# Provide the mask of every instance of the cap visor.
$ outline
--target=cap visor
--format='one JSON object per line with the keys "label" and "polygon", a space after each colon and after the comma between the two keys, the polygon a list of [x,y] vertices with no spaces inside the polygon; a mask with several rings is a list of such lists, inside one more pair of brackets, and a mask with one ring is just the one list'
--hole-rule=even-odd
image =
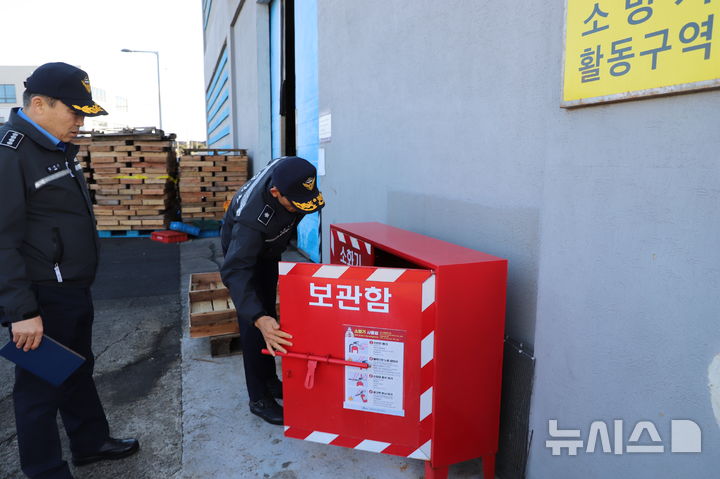
{"label": "cap visor", "polygon": [[290,200],[293,205],[298,209],[306,213],[310,213],[315,211],[323,207],[325,203],[323,198],[322,193],[318,192],[316,194],[311,196],[307,201],[300,201]]}
{"label": "cap visor", "polygon": [[87,104],[83,104],[79,102],[74,102],[71,100],[62,100],[72,111],[81,115],[89,117],[104,115],[109,114],[101,106],[96,103]]}

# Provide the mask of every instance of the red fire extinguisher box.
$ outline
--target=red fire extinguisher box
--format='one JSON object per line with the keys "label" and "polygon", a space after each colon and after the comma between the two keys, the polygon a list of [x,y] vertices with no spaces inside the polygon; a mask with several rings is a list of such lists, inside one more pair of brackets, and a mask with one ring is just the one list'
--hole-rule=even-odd
{"label": "red fire extinguisher box", "polygon": [[484,478],[493,478],[498,438],[507,266],[507,260],[379,223],[331,224],[331,264],[280,262],[280,288],[282,329],[294,335],[283,361],[285,436],[317,442],[426,460],[426,478],[446,478],[449,465],[482,456]]}

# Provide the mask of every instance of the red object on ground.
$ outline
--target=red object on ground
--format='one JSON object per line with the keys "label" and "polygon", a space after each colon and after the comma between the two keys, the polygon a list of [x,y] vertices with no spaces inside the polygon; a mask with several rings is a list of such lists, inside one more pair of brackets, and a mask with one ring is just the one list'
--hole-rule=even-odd
{"label": "red object on ground", "polygon": [[[280,286],[282,329],[293,335],[293,345],[283,359],[284,414],[287,437],[424,460],[427,479],[446,479],[449,465],[482,456],[484,477],[493,478],[498,444],[507,267],[507,260],[379,223],[330,225],[332,265],[280,262]],[[336,358],[369,365],[363,368],[313,360],[319,357]]]}
{"label": "red object on ground", "polygon": [[165,243],[175,243],[184,242],[188,240],[188,235],[185,233],[169,230],[162,231],[155,231],[151,233],[151,240],[160,242]]}

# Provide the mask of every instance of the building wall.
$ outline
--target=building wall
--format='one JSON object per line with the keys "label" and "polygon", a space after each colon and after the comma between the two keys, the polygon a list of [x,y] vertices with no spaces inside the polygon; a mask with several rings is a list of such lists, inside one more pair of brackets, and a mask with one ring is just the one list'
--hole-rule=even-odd
{"label": "building wall", "polygon": [[232,76],[234,80],[231,87],[233,94],[233,103],[235,107],[234,126],[235,148],[247,148],[255,163],[264,166],[270,159],[270,137],[269,50],[269,16],[267,6],[247,1],[242,6],[236,21],[231,26],[230,37],[231,45],[230,56],[232,60]]}
{"label": "building wall", "polygon": [[208,143],[208,147],[223,147],[234,148],[233,125],[234,112],[231,86],[233,82],[232,71],[232,62],[229,56],[229,44],[230,24],[238,7],[239,1],[211,0],[203,0],[204,56],[206,99],[206,120]]}
{"label": "building wall", "polygon": [[[571,110],[560,109],[564,2],[485,2],[412,0],[351,2],[318,0],[320,111],[332,113],[332,141],[325,146],[327,174],[322,183],[328,206],[323,211],[325,259],[327,255],[327,225],[336,222],[378,220],[509,259],[507,335],[534,347],[537,364],[531,414],[532,442],[527,474],[529,478],[608,478],[707,477],[716,469],[720,432],[711,407],[707,370],[720,348],[719,312],[720,256],[716,243],[720,235],[717,115],[720,92],[714,91]],[[578,456],[553,456],[546,446],[549,419],[558,419],[560,429],[580,429],[585,442],[592,421],[606,421],[613,441],[613,419],[623,419],[625,445],[637,421],[653,421],[665,447],[665,454],[611,454],[579,452]],[[670,420],[691,419],[703,429],[703,454],[671,454]],[[652,444],[646,431],[642,444]]]}
{"label": "building wall", "polygon": [[[558,115],[562,113],[550,100],[558,95],[559,69],[550,70],[546,52],[551,41],[543,25],[536,25],[530,30],[514,27],[509,32],[510,17],[480,30],[478,22],[514,7],[492,7],[486,2],[451,2],[441,7],[436,1],[397,1],[382,7],[383,2],[343,3],[321,1],[319,5],[319,55],[320,111],[332,114],[332,141],[325,146],[327,175],[323,180],[327,205],[323,213],[323,223],[377,220],[510,259],[507,332],[513,337],[529,344],[534,343],[539,250],[539,230],[544,170],[544,151],[548,149],[547,108]],[[507,43],[494,41],[502,30]],[[547,70],[545,79],[530,71]],[[545,97],[545,109],[533,104]]]}
{"label": "building wall", "polygon": [[[245,148],[254,164],[264,166],[271,157],[270,116],[269,11],[267,5],[253,1],[225,0],[204,1],[208,17],[205,29],[205,73],[208,122],[208,145],[212,148]],[[226,90],[222,90],[224,74],[227,78]],[[225,55],[228,61],[223,61]]]}

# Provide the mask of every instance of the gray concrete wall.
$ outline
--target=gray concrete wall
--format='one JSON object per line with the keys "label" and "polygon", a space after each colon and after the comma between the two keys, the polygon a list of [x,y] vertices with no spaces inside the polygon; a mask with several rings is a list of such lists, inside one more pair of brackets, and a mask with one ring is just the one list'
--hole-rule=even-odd
{"label": "gray concrete wall", "polygon": [[[324,258],[328,259],[327,225],[336,222],[377,220],[510,259],[507,334],[535,347],[537,366],[531,414],[533,434],[528,478],[642,478],[709,477],[717,471],[720,431],[712,410],[708,382],[720,384],[720,378],[708,378],[708,367],[720,348],[720,256],[716,241],[720,237],[717,115],[720,92],[714,91],[565,111],[560,108],[563,17],[563,2],[515,2],[410,0],[351,2],[319,0],[319,59],[320,111],[332,113],[332,141],[325,145],[327,175],[320,181],[328,204],[323,212]],[[578,456],[553,456],[546,446],[549,419],[558,419],[560,429],[580,429],[585,445],[592,421],[606,421],[613,442],[613,419],[624,420],[624,445],[638,421],[654,421],[666,451],[661,454],[611,454],[579,452]],[[691,419],[703,430],[702,454],[671,454],[670,420]],[[646,431],[640,444],[652,444]]]}
{"label": "gray concrete wall", "polygon": [[[533,448],[530,477],[566,477],[570,469],[584,477],[710,477],[720,463],[717,453],[720,439],[708,389],[708,367],[720,348],[719,319],[720,257],[717,246],[720,230],[717,212],[720,178],[716,154],[720,145],[716,131],[720,94],[714,91],[561,113],[557,128],[550,133],[553,140],[546,163],[542,229],[540,286],[538,296],[537,372],[533,420],[538,439]],[[592,420],[624,419],[626,441],[638,420],[654,421],[667,452],[671,445],[670,423],[674,419],[692,419],[703,431],[703,454],[625,454],[621,456],[581,455],[576,458],[552,458],[544,447],[550,418],[560,419],[560,428],[581,429],[585,440]]]}
{"label": "gray concrete wall", "polygon": [[[320,110],[332,113],[332,141],[326,145],[326,174],[321,183],[328,203],[323,212],[323,223],[376,220],[511,259],[509,270],[508,333],[519,340],[532,344],[535,335],[540,209],[543,191],[544,163],[549,141],[547,116],[562,114],[552,101],[559,95],[559,64],[548,66],[548,51],[560,47],[561,37],[551,38],[542,22],[529,21],[521,28],[514,24],[518,18],[543,15],[548,6],[527,6],[459,1],[338,2],[319,0],[319,66]],[[326,258],[329,243],[325,227]]]}
{"label": "gray concrete wall", "polygon": [[233,103],[234,107],[234,147],[239,148],[246,148],[255,165],[266,165],[270,158],[270,107],[269,84],[269,28],[268,7],[251,1],[243,2],[239,15],[231,28],[230,38],[232,47],[230,51]]}

